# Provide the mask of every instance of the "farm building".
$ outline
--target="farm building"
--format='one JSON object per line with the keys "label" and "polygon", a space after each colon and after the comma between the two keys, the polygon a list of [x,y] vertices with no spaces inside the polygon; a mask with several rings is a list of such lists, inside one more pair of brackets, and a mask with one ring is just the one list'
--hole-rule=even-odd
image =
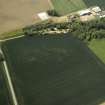
{"label": "farm building", "polygon": [[49,15],[45,12],[42,12],[38,14],[38,17],[42,20],[48,20],[49,19]]}
{"label": "farm building", "polygon": [[80,16],[89,15],[91,14],[91,11],[88,9],[80,11],[78,13]]}
{"label": "farm building", "polygon": [[101,12],[101,8],[97,6],[95,7],[94,7],[90,10],[96,13]]}
{"label": "farm building", "polygon": [[98,17],[103,18],[105,17],[105,11],[103,11],[99,13],[100,16]]}

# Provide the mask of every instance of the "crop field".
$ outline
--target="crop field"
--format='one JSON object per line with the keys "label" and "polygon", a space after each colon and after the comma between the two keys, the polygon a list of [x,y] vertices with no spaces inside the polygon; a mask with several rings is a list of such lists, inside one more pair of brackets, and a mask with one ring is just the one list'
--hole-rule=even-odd
{"label": "crop field", "polygon": [[94,40],[91,42],[89,44],[90,49],[95,53],[97,57],[99,57],[105,64],[105,39],[101,40]]}
{"label": "crop field", "polygon": [[89,50],[87,46],[78,40],[74,38],[69,35],[53,35],[37,36],[37,35],[33,37],[25,37],[8,41],[7,41],[2,44],[2,48],[6,58],[14,85],[16,91],[17,97],[20,101],[21,105],[99,105],[103,102],[105,101],[105,65]]}
{"label": "crop field", "polygon": [[48,0],[0,0],[0,25],[1,23],[0,28],[0,34],[3,34],[1,33],[6,32],[14,30],[19,28],[19,29],[27,25],[34,24],[35,22],[39,22],[40,20],[37,15],[37,13],[45,11],[49,9],[50,7]]}
{"label": "crop field", "polygon": [[77,11],[83,9],[93,6],[100,6],[101,8],[105,8],[105,0],[51,0],[54,7],[57,12],[62,15]]}
{"label": "crop field", "polygon": [[55,9],[56,10],[58,10],[56,11],[62,15],[63,13],[63,15],[69,13],[82,9],[87,7],[86,6],[84,2],[82,1],[84,0],[51,0],[53,5],[54,5]]}
{"label": "crop field", "polygon": [[87,7],[94,6],[99,6],[103,9],[105,9],[105,0],[83,0]]}

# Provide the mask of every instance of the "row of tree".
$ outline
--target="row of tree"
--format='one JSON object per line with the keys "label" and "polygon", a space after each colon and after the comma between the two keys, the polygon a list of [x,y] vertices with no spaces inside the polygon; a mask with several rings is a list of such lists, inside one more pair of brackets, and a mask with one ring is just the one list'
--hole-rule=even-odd
{"label": "row of tree", "polygon": [[70,33],[74,36],[80,39],[80,40],[84,40],[89,41],[93,39],[100,39],[105,38],[105,18],[101,19],[100,19],[92,21],[86,22],[76,21],[72,22],[60,23],[49,23],[49,22],[41,24],[34,25],[27,27],[23,29],[25,35],[32,36],[32,35],[41,34],[39,35],[43,34],[44,31],[50,29],[50,30],[54,30],[56,28],[58,30],[66,29],[70,30],[67,32]]}

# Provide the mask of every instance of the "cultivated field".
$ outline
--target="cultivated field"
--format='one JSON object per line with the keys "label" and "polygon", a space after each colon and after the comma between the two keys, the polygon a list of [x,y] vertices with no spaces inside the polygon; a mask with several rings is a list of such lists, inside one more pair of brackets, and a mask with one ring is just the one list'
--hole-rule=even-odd
{"label": "cultivated field", "polygon": [[89,44],[90,49],[97,55],[95,56],[98,56],[105,64],[105,39],[101,40],[94,40],[91,42]]}
{"label": "cultivated field", "polygon": [[105,0],[83,0],[87,7],[94,6],[99,6],[103,9],[105,9]]}
{"label": "cultivated field", "polygon": [[55,11],[56,9],[58,13],[62,15],[67,14],[71,12],[73,12],[86,8],[93,6],[100,6],[101,8],[105,8],[105,0],[51,0],[54,7],[55,7]]}
{"label": "cultivated field", "polygon": [[39,21],[39,18],[37,17],[37,13],[45,11],[49,9],[50,7],[48,0],[0,0],[0,34],[4,32],[8,32],[9,31],[20,28],[30,24],[34,24],[34,23]]}
{"label": "cultivated field", "polygon": [[81,42],[80,41],[73,38],[69,35],[65,35],[37,36],[37,35],[34,37],[25,37],[8,41],[2,44],[2,48],[7,59],[8,64],[14,84],[16,92],[18,98],[21,97],[20,102],[22,103],[19,105],[98,105],[104,101],[105,101],[105,67],[103,63]]}
{"label": "cultivated field", "polygon": [[86,6],[84,2],[82,1],[84,0],[51,0],[52,2],[52,3],[59,14],[60,13],[62,15],[76,11],[81,9],[86,8]]}

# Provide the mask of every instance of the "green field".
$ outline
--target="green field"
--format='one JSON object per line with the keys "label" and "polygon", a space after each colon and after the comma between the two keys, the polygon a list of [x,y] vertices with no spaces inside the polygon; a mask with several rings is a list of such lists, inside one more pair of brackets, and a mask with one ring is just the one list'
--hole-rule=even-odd
{"label": "green field", "polygon": [[91,42],[89,44],[90,49],[97,55],[95,56],[98,56],[105,64],[105,39],[101,40],[94,40]]}
{"label": "green field", "polygon": [[98,105],[104,101],[105,101],[105,67],[103,63],[87,48],[88,47],[78,40],[73,38],[68,35],[56,35],[48,36],[50,35],[41,36],[37,36],[37,35],[33,37],[25,37],[8,41],[2,44],[2,48],[6,57],[7,62],[10,69],[10,71],[17,95],[19,99],[21,104],[19,105]]}
{"label": "green field", "polygon": [[51,0],[54,7],[57,12],[62,15],[77,11],[83,9],[93,6],[97,6],[97,5],[103,8],[105,8],[105,0]]}

